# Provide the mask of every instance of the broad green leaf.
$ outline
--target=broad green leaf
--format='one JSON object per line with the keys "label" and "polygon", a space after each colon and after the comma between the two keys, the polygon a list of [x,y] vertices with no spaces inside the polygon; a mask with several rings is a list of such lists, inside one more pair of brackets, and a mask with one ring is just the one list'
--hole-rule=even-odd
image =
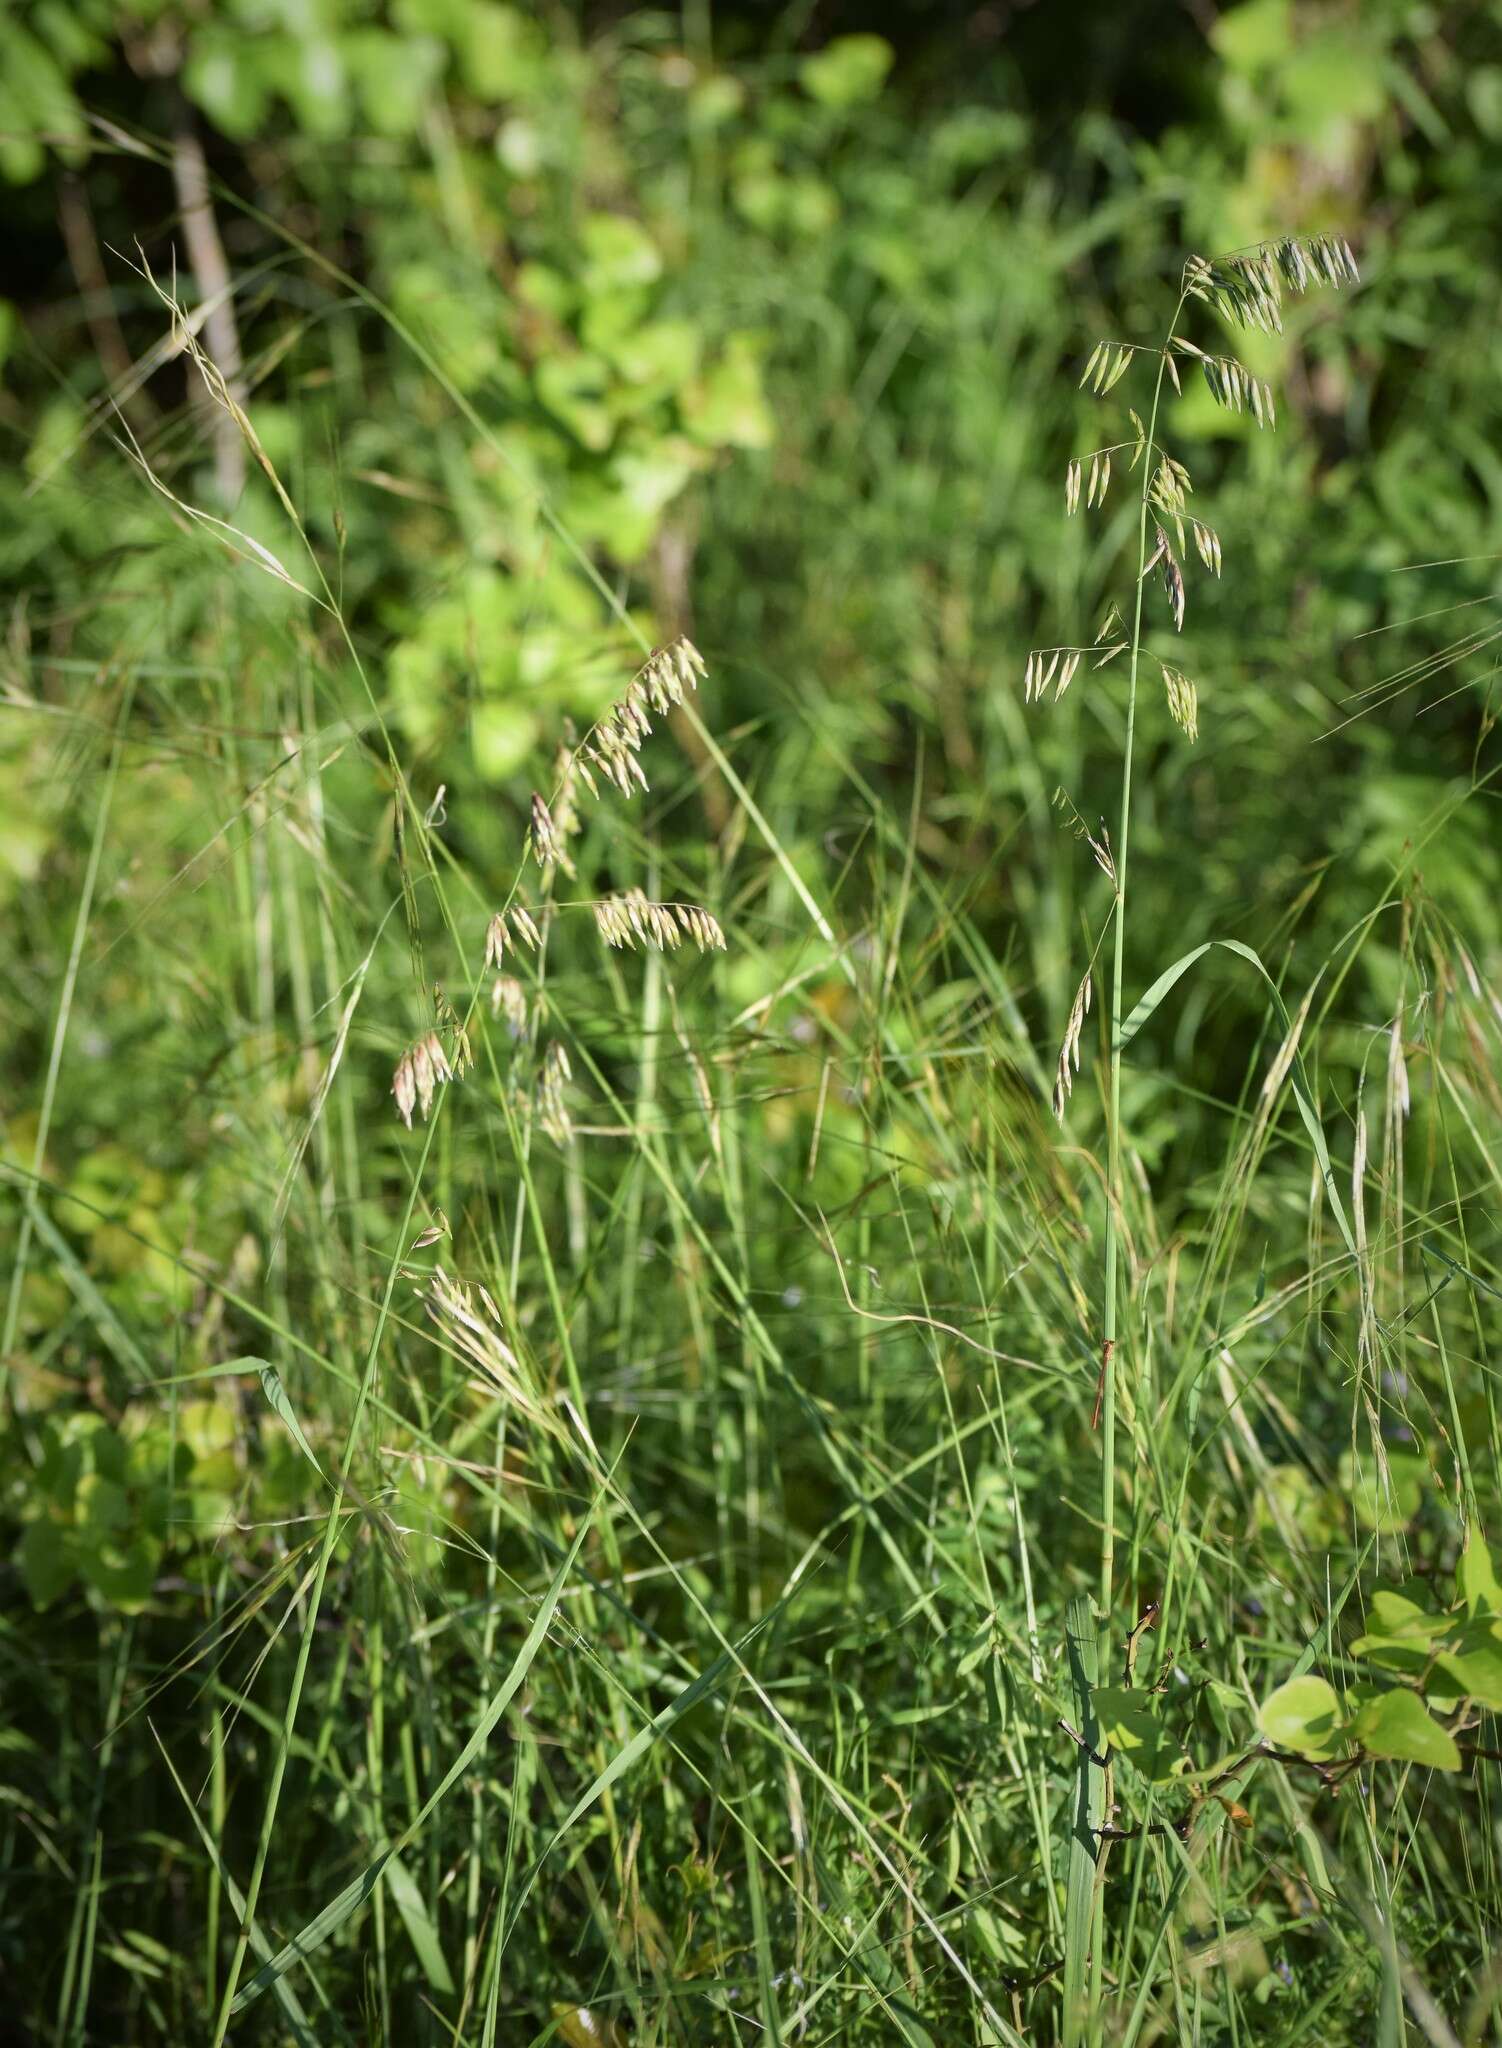
{"label": "broad green leaf", "polygon": [[75,1497],[75,1521],[81,1541],[88,1546],[102,1543],[128,1526],[131,1512],[130,1498],[123,1485],[97,1472],[90,1472],[80,1480]]}
{"label": "broad green leaf", "polygon": [[1262,1703],[1258,1718],[1263,1734],[1272,1745],[1315,1759],[1325,1759],[1340,1753],[1344,1718],[1338,1696],[1328,1682],[1311,1674],[1287,1680]]}
{"label": "broad green leaf", "polygon": [[425,104],[443,69],[445,51],[436,39],[417,36],[397,36],[379,28],[366,28],[341,38],[342,52],[355,82],[361,104],[374,130],[384,135],[398,137],[413,134],[421,124]]}
{"label": "broad green leaf", "polygon": [[1304,1466],[1293,1464],[1270,1466],[1260,1486],[1254,1506],[1254,1525],[1259,1536],[1272,1535],[1283,1541],[1288,1530],[1314,1549],[1327,1549],[1338,1530],[1338,1503]]}
{"label": "broad green leaf", "polygon": [[1405,1761],[1445,1771],[1459,1771],[1462,1759],[1452,1737],[1432,1716],[1418,1695],[1402,1687],[1370,1697],[1361,1704],[1350,1725],[1350,1734],[1374,1757]]}
{"label": "broad green leaf", "polygon": [[262,68],[262,53],[244,37],[214,24],[193,33],[182,75],[184,91],[226,136],[243,140],[257,133],[265,122],[272,93],[271,82]]}
{"label": "broad green leaf", "polygon": [[756,348],[748,336],[731,335],[719,361],[683,391],[679,406],[688,431],[697,439],[713,446],[765,448],[773,439],[773,421],[765,398]]}
{"label": "broad green leaf", "polygon": [[1466,1545],[1461,1555],[1457,1571],[1457,1598],[1463,1601],[1468,1613],[1473,1616],[1483,1612],[1502,1615],[1502,1588],[1498,1582],[1493,1561],[1479,1530],[1473,1525],[1467,1525]]}
{"label": "broad green leaf", "polygon": [[1352,1652],[1383,1668],[1408,1672],[1422,1671],[1431,1659],[1434,1644],[1454,1628],[1453,1617],[1433,1613],[1400,1591],[1383,1588],[1373,1594],[1368,1606],[1369,1627],[1352,1645]]}
{"label": "broad green leaf", "polygon": [[72,1584],[78,1573],[78,1551],[72,1533],[48,1515],[28,1524],[23,1532],[15,1554],[15,1563],[34,1607],[40,1610],[47,1608]]}
{"label": "broad green leaf", "polygon": [[475,704],[471,717],[471,745],[476,769],[484,780],[494,783],[505,781],[525,764],[538,737],[539,727],[536,715],[514,702],[487,700]]}
{"label": "broad green leaf", "polygon": [[449,30],[457,44],[466,84],[479,101],[491,104],[535,93],[547,77],[547,53],[541,30],[522,10],[491,0],[466,0],[455,8]]}
{"label": "broad green leaf", "polygon": [[662,273],[662,257],[647,230],[629,215],[599,212],[586,216],[580,235],[584,260],[582,288],[590,296],[653,284]]}
{"label": "broad green leaf", "polygon": [[799,67],[799,80],[811,97],[830,108],[843,109],[877,97],[893,62],[893,47],[882,37],[868,32],[835,37],[825,48],[804,59]]}
{"label": "broad green leaf", "polygon": [[1470,1699],[1491,1710],[1502,1710],[1502,1636],[1492,1621],[1481,1619],[1465,1625],[1455,1647],[1440,1652],[1436,1660],[1438,1668],[1451,1681],[1458,1696]]}
{"label": "broad green leaf", "polygon": [[161,1541],[148,1533],[138,1531],[126,1540],[80,1545],[80,1569],[84,1580],[110,1605],[126,1613],[140,1612],[150,1600],[163,1550]]}
{"label": "broad green leaf", "polygon": [[1146,1689],[1110,1686],[1096,1688],[1093,1697],[1102,1739],[1132,1763],[1147,1779],[1158,1781],[1172,1777],[1184,1762],[1181,1746],[1170,1736],[1159,1717],[1157,1696]]}
{"label": "broad green leaf", "polygon": [[1412,1592],[1390,1588],[1377,1588],[1371,1596],[1369,1608],[1372,1631],[1391,1638],[1409,1637],[1427,1641],[1443,1635],[1453,1625],[1451,1617],[1431,1611],[1421,1598],[1413,1598],[1413,1591],[1423,1595],[1423,1587],[1415,1587]]}
{"label": "broad green leaf", "polygon": [[608,446],[613,432],[613,421],[603,401],[609,382],[609,369],[602,357],[582,351],[551,354],[538,365],[535,375],[535,388],[539,402],[592,452],[600,452]]}
{"label": "broad green leaf", "polygon": [[1244,0],[1242,4],[1221,11],[1212,28],[1211,40],[1222,61],[1234,71],[1248,73],[1261,72],[1285,60],[1293,47],[1294,30],[1292,0]]}

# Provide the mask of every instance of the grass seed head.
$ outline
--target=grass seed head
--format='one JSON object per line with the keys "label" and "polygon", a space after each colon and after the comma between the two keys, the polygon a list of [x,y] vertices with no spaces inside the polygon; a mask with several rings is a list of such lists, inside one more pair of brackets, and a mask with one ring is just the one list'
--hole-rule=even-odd
{"label": "grass seed head", "polygon": [[546,1134],[562,1149],[568,1145],[574,1134],[574,1128],[566,1097],[566,1085],[571,1078],[571,1067],[564,1047],[554,1040],[547,1046],[537,1100],[538,1120]]}
{"label": "grass seed head", "polygon": [[493,982],[490,998],[492,1017],[504,1017],[513,1039],[520,1039],[525,1035],[527,1024],[527,1006],[525,993],[521,982],[508,974],[498,974]]}
{"label": "grass seed head", "polygon": [[1052,1101],[1055,1115],[1062,1125],[1067,1104],[1072,1092],[1074,1076],[1080,1065],[1079,1047],[1083,1024],[1090,1011],[1092,999],[1092,975],[1087,971],[1075,994],[1058,1060]]}

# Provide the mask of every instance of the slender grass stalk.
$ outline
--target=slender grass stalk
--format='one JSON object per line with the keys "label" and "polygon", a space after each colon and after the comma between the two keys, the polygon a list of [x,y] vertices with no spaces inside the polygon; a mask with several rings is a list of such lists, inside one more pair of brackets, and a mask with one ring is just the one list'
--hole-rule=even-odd
{"label": "slender grass stalk", "polygon": [[[1100,1569],[1101,1668],[1109,1669],[1109,1627],[1114,1598],[1117,1386],[1119,1327],[1119,1255],[1120,1219],[1123,1200],[1120,1092],[1122,1049],[1120,1035],[1126,928],[1128,866],[1136,717],[1143,620],[1143,597],[1148,565],[1147,540],[1155,438],[1168,355],[1166,345],[1159,360],[1142,458],[1136,585],[1131,635],[1126,727],[1121,768],[1118,838],[1114,853],[1116,881],[1109,1030],[1107,1209],[1105,1227],[1103,1329],[1101,1376],[1101,1454],[1102,1522]],[[1187,295],[1181,291],[1164,343],[1173,335]]]}

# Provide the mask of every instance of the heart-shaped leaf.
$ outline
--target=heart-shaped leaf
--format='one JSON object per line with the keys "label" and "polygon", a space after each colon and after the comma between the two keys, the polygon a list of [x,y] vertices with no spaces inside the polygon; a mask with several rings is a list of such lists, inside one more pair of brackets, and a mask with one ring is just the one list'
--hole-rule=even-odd
{"label": "heart-shaped leaf", "polygon": [[1310,1675],[1290,1679],[1274,1691],[1263,1703],[1259,1713],[1259,1724],[1266,1739],[1275,1746],[1320,1761],[1340,1754],[1344,1730],[1341,1703],[1331,1684],[1320,1678]]}
{"label": "heart-shaped leaf", "polygon": [[1429,1711],[1415,1692],[1399,1688],[1371,1696],[1362,1703],[1351,1723],[1350,1734],[1374,1757],[1411,1762],[1439,1770],[1459,1771],[1462,1759],[1453,1739]]}

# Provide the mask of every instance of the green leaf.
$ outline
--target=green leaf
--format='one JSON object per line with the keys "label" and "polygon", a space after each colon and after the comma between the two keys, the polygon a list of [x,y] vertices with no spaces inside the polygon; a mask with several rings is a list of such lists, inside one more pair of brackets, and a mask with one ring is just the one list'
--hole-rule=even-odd
{"label": "green leaf", "polygon": [[1312,1676],[1301,1676],[1283,1683],[1262,1703],[1258,1718],[1262,1733],[1272,1745],[1321,1761],[1341,1753],[1343,1731],[1343,1716],[1339,1698],[1328,1681]]}
{"label": "green leaf", "polygon": [[539,729],[536,716],[524,707],[511,702],[487,700],[475,704],[471,717],[471,746],[477,771],[484,780],[494,783],[503,782],[525,764],[538,737]]}
{"label": "green leaf", "polygon": [[264,126],[271,95],[271,83],[262,68],[259,51],[248,45],[245,37],[231,34],[220,27],[209,27],[194,33],[182,75],[183,90],[223,134],[237,140],[248,139]]}
{"label": "green leaf", "polygon": [[178,1437],[192,1452],[191,1484],[198,1491],[228,1493],[234,1491],[238,1478],[235,1449],[238,1434],[235,1414],[226,1404],[210,1399],[184,1402],[178,1412]]}
{"label": "green leaf", "polygon": [[549,355],[538,365],[534,380],[538,401],[592,452],[600,452],[609,445],[614,430],[610,414],[601,401],[609,385],[608,366],[600,356],[582,351]]}
{"label": "green leaf", "polygon": [[824,49],[803,60],[799,67],[800,82],[812,98],[833,109],[844,109],[877,97],[894,60],[892,46],[882,37],[867,32],[834,38]]}
{"label": "green leaf", "polygon": [[1492,1558],[1479,1530],[1472,1525],[1467,1525],[1466,1545],[1461,1555],[1457,1571],[1457,1599],[1462,1600],[1469,1615],[1483,1612],[1502,1615],[1502,1587],[1498,1583]]}
{"label": "green leaf", "polygon": [[148,1604],[154,1585],[163,1547],[159,1540],[147,1533],[137,1531],[122,1544],[111,1541],[81,1548],[80,1567],[84,1579],[108,1604],[126,1613],[138,1612]]}
{"label": "green leaf", "polygon": [[580,237],[584,259],[583,290],[590,296],[650,285],[662,274],[662,258],[651,236],[640,223],[627,215],[599,212],[586,216]]}
{"label": "green leaf", "polygon": [[1221,60],[1233,71],[1255,73],[1271,68],[1287,57],[1293,46],[1294,29],[1291,0],[1247,0],[1221,13],[1209,35]]}
{"label": "green leaf", "polygon": [[75,1521],[81,1541],[86,1545],[101,1544],[127,1527],[130,1519],[130,1500],[125,1488],[115,1480],[103,1476],[96,1471],[86,1474],[79,1482],[75,1497]]}
{"label": "green leaf", "polygon": [[77,1548],[71,1533],[50,1517],[44,1517],[29,1524],[23,1532],[15,1554],[16,1565],[34,1607],[39,1610],[47,1609],[72,1584],[78,1573]]}
{"label": "green leaf", "polygon": [[1458,1695],[1493,1710],[1502,1710],[1502,1634],[1492,1622],[1483,1617],[1464,1626],[1454,1648],[1441,1651],[1436,1660],[1438,1668],[1452,1681]]}
{"label": "green leaf", "polygon": [[54,146],[80,143],[86,132],[82,113],[67,80],[52,54],[17,22],[0,16],[0,113],[5,131],[4,155],[0,159],[7,176],[24,183],[42,168],[43,142]]}
{"label": "green leaf", "polygon": [[[1373,1631],[1389,1638],[1409,1637],[1416,1640],[1429,1641],[1445,1634],[1452,1625],[1450,1616],[1433,1612],[1410,1592],[1388,1588],[1377,1588],[1372,1595],[1369,1605]],[[1422,1596],[1425,1588],[1418,1586],[1413,1589]]]}
{"label": "green leaf", "polygon": [[1157,1696],[1146,1689],[1109,1686],[1096,1688],[1092,1697],[1103,1740],[1127,1759],[1148,1779],[1158,1782],[1174,1776],[1184,1763],[1183,1750],[1164,1727],[1157,1712]]}
{"label": "green leaf", "polygon": [[697,439],[712,446],[762,448],[771,444],[774,424],[764,395],[758,358],[754,343],[745,335],[729,336],[722,357],[699,379],[685,389],[680,399],[680,409],[689,432]]}
{"label": "green leaf", "polygon": [[1431,1659],[1434,1643],[1449,1633],[1454,1625],[1452,1616],[1435,1614],[1404,1593],[1384,1588],[1376,1590],[1369,1603],[1369,1630],[1352,1644],[1352,1652],[1383,1668],[1414,1673],[1423,1670]]}
{"label": "green leaf", "polygon": [[1350,1725],[1350,1733],[1371,1756],[1409,1762],[1444,1771],[1459,1771],[1462,1759],[1452,1737],[1433,1717],[1416,1693],[1401,1688],[1370,1696],[1362,1703]]}
{"label": "green leaf", "polygon": [[340,44],[362,104],[374,130],[389,137],[411,136],[420,126],[426,101],[442,73],[445,51],[436,39],[414,36],[401,37],[375,27],[344,36]]}
{"label": "green leaf", "polygon": [[466,84],[480,102],[490,104],[527,95],[537,90],[547,78],[547,49],[541,30],[521,10],[490,0],[466,0],[454,9],[450,31],[457,45]]}
{"label": "green leaf", "polygon": [[442,1951],[437,1931],[421,1892],[405,1865],[395,1853],[387,1863],[385,1875],[387,1889],[403,1922],[430,1988],[441,1995],[451,1995],[454,1985]]}
{"label": "green leaf", "polygon": [[247,1358],[237,1362],[243,1370],[256,1369],[268,1402],[288,1430],[297,1445],[322,1480],[325,1476],[296,1416],[279,1375],[270,1363],[256,1358]]}

